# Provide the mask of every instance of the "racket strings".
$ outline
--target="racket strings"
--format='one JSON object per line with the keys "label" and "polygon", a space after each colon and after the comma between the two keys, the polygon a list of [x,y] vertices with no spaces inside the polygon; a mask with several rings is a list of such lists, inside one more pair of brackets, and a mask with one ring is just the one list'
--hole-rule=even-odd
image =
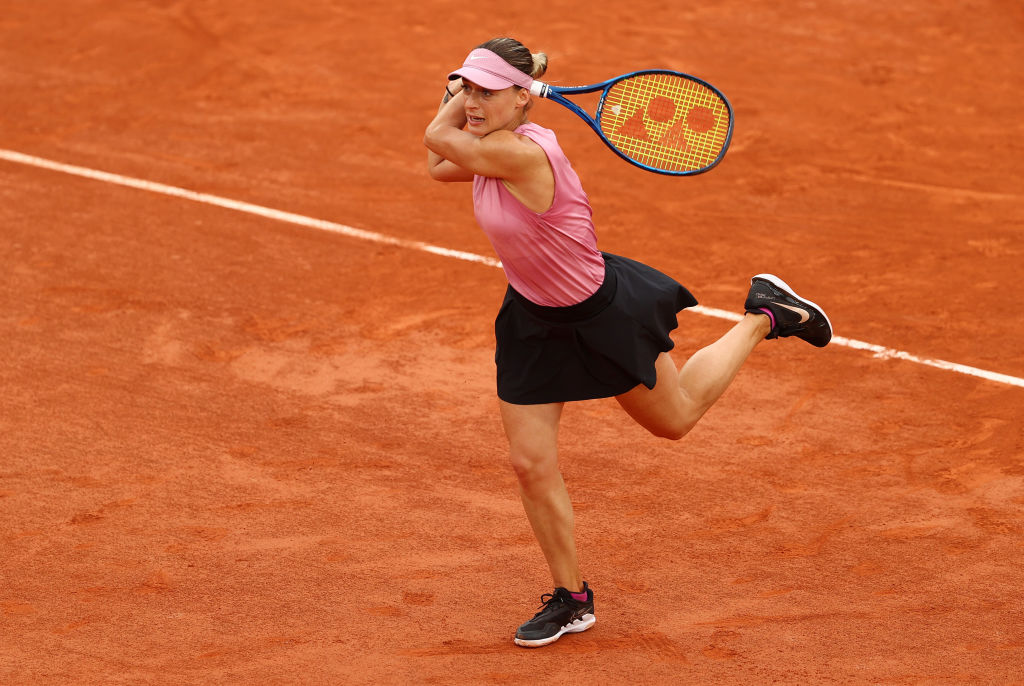
{"label": "racket strings", "polygon": [[674,74],[641,74],[619,81],[610,88],[604,99],[600,121],[602,131],[609,141],[624,154],[642,165],[671,172],[686,172],[706,168],[718,160],[728,140],[730,118],[728,106],[717,93],[698,82]]}

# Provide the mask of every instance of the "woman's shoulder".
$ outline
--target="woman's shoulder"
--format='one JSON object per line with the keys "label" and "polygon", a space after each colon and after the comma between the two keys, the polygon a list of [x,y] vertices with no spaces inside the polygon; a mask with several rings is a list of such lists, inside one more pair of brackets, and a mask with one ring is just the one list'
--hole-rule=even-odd
{"label": "woman's shoulder", "polygon": [[529,122],[516,128],[514,132],[519,135],[531,141],[541,148],[548,155],[556,152],[562,154],[562,149],[554,131],[534,123]]}
{"label": "woman's shoulder", "polygon": [[500,146],[510,152],[530,154],[532,152],[539,154],[544,150],[548,139],[543,134],[530,129],[524,130],[524,126],[530,125],[523,125],[513,130],[500,130],[489,133],[486,137],[491,144]]}
{"label": "woman's shoulder", "polygon": [[555,141],[557,140],[554,131],[532,122],[527,122],[516,128],[514,132],[518,134],[526,136],[534,140],[541,139]]}

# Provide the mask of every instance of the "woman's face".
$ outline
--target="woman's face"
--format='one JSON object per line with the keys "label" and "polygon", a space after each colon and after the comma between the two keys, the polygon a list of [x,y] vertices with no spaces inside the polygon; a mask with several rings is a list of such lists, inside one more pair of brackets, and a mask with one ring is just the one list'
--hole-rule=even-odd
{"label": "woman's face", "polygon": [[462,88],[466,97],[465,108],[467,119],[467,131],[478,136],[483,136],[494,131],[502,129],[513,130],[525,120],[523,108],[529,99],[529,93],[524,89],[518,89],[511,86],[501,90],[487,90],[462,78]]}

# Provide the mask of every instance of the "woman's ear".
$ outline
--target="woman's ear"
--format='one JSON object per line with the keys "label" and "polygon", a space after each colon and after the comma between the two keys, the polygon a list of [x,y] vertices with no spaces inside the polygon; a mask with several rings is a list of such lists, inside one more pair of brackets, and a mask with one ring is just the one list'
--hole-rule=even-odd
{"label": "woman's ear", "polygon": [[525,107],[529,103],[531,99],[531,95],[529,90],[525,88],[521,88],[517,90],[516,99],[516,107]]}

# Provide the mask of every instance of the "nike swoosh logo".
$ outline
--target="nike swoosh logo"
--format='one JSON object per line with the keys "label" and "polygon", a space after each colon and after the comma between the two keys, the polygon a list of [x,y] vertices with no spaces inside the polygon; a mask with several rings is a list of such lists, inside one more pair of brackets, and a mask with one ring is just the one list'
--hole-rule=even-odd
{"label": "nike swoosh logo", "polygon": [[472,55],[468,57],[469,60],[482,59],[486,57],[487,56],[480,55],[472,56]]}
{"label": "nike swoosh logo", "polygon": [[776,302],[775,305],[785,308],[795,313],[799,314],[801,318],[799,323],[803,323],[809,320],[811,314],[806,310],[781,303]]}

